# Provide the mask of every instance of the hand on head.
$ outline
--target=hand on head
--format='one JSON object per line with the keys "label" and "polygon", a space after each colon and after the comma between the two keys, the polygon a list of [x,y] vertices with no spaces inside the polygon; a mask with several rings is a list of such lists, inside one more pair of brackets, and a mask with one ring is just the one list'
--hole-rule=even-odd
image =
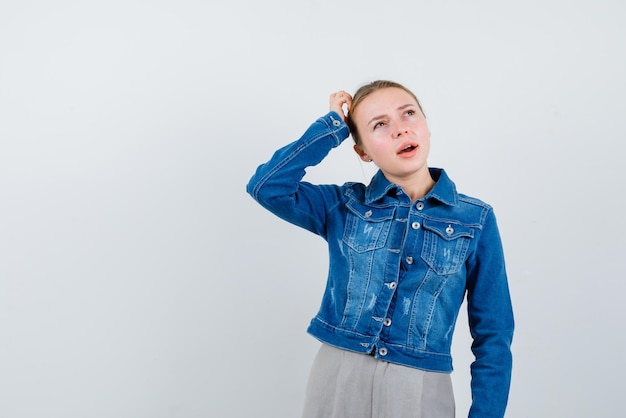
{"label": "hand on head", "polygon": [[[348,111],[349,113],[352,102],[352,96],[348,93],[342,90],[331,94],[329,100],[330,110],[338,113],[345,122]],[[345,110],[343,109],[345,104]]]}

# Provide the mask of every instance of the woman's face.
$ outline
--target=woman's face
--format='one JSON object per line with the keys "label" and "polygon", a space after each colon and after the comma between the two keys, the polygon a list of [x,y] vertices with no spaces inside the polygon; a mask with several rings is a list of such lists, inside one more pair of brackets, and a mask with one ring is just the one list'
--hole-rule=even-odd
{"label": "woman's face", "polygon": [[364,161],[374,161],[390,181],[394,181],[428,173],[427,159],[430,147],[430,134],[425,117],[421,111],[415,99],[408,93],[401,88],[391,87],[374,91],[364,98],[358,105],[351,116],[358,131],[361,142],[354,147],[356,151]]}

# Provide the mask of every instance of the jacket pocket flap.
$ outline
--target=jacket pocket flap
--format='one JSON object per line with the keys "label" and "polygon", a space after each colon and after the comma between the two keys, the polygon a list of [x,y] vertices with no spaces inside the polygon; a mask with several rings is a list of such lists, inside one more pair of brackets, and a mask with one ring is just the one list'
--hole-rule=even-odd
{"label": "jacket pocket flap", "polygon": [[423,219],[423,225],[424,229],[431,231],[435,233],[442,238],[446,240],[452,240],[457,239],[460,237],[464,237],[473,238],[475,232],[473,227],[457,223],[442,221],[427,219]]}
{"label": "jacket pocket flap", "polygon": [[365,221],[372,222],[380,222],[389,220],[393,219],[395,209],[394,207],[382,208],[377,208],[366,205],[361,204],[358,202],[353,200],[349,200],[346,205],[350,212],[361,219]]}

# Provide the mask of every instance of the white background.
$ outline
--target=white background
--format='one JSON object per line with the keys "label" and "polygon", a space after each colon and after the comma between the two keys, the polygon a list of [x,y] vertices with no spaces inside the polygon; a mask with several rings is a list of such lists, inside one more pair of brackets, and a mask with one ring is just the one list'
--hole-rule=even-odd
{"label": "white background", "polygon": [[[375,78],[395,79],[415,91],[424,106],[432,133],[431,166],[444,166],[460,190],[494,205],[504,242],[517,325],[514,343],[514,374],[507,417],[624,417],[623,376],[626,371],[623,296],[625,290],[623,201],[626,74],[624,3],[618,0],[451,1],[292,0],[246,1],[24,1],[0,1],[0,418],[298,417],[310,364],[319,344],[304,331],[318,308],[326,277],[326,246],[321,239],[275,218],[245,194],[245,185],[255,169],[278,147],[297,138],[327,108],[328,94],[341,88],[350,91]],[[309,180],[320,182],[368,181],[373,169],[359,161],[348,140],[310,173]],[[458,417],[466,415],[469,403],[469,342],[465,314],[460,315],[453,351]]]}

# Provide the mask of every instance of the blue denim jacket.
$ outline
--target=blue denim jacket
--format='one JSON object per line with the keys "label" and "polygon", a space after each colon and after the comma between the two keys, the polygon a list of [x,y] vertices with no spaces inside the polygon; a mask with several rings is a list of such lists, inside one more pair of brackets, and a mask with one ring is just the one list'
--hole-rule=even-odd
{"label": "blue denim jacket", "polygon": [[379,170],[368,186],[352,182],[341,185],[315,185],[302,181],[307,167],[316,165],[334,148],[349,136],[349,129],[337,113],[331,112],[313,123],[300,139],[278,150],[268,162],[260,166],[247,185],[247,192],[268,210],[287,221],[304,228],[324,238],[329,246],[329,269],[326,288],[319,312],[311,321],[308,332],[322,342],[354,352],[371,353],[382,360],[431,371],[452,372],[450,351],[453,332],[462,301],[466,293],[473,352],[476,358],[471,367],[473,404],[470,413],[472,417],[503,417],[508,397],[512,363],[510,348],[514,325],[501,242],[493,210],[488,204],[457,192],[454,184],[442,169],[430,169],[436,184],[424,198],[414,201],[398,186],[389,182]]}

